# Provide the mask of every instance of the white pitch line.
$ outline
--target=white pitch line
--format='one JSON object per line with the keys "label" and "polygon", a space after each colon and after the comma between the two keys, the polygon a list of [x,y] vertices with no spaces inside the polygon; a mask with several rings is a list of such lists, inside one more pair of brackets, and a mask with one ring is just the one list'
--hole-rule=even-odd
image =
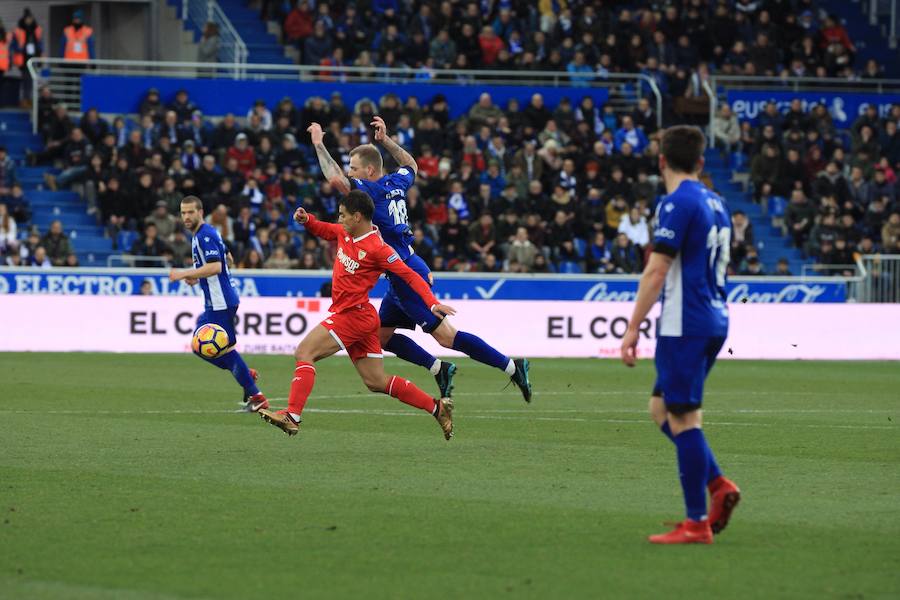
{"label": "white pitch line", "polygon": [[[231,410],[126,410],[122,411],[104,410],[51,410],[47,411],[5,410],[0,409],[0,414],[71,415],[166,415],[176,414],[189,415],[214,414],[232,414],[236,412]],[[629,424],[647,425],[651,422],[647,419],[590,419],[578,417],[561,417],[517,416],[490,414],[471,414],[465,413],[463,418],[470,419],[524,421],[546,421],[590,423]],[[421,416],[418,412],[369,409],[345,409],[309,408],[304,412],[324,414],[417,417]],[[789,427],[817,429],[882,430],[895,430],[897,426],[821,424],[794,424]],[[758,427],[777,427],[782,425],[772,423],[756,422],[749,423],[720,421],[707,421],[706,425],[713,426]]]}

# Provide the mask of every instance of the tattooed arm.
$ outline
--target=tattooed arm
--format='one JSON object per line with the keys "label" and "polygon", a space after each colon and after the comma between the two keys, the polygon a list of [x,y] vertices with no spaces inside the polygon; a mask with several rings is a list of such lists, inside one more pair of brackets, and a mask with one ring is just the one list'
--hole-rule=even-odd
{"label": "tattooed arm", "polygon": [[381,144],[391,155],[400,166],[410,168],[416,175],[418,168],[415,159],[405,150],[390,138],[387,134],[386,124],[381,117],[376,116],[371,124],[375,129],[375,140]]}
{"label": "tattooed arm", "polygon": [[350,184],[342,169],[331,156],[323,143],[324,133],[321,127],[318,123],[313,123],[307,130],[310,134],[311,140],[316,152],[319,163],[324,177],[337,191],[344,195],[348,194],[351,189]]}

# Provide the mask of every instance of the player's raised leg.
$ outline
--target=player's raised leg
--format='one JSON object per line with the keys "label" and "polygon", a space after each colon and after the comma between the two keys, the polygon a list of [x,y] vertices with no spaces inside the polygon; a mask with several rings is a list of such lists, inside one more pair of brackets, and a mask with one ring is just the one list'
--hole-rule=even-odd
{"label": "player's raised leg", "polygon": [[452,410],[452,401],[448,398],[436,399],[430,396],[408,380],[385,373],[382,358],[365,357],[354,360],[354,365],[363,381],[370,391],[387,394],[409,405],[429,413],[438,421],[446,441],[453,436]]}
{"label": "player's raised leg", "polygon": [[249,412],[255,412],[261,409],[268,408],[268,402],[257,386],[253,370],[248,367],[239,352],[235,349],[236,335],[234,324],[236,309],[228,309],[218,311],[208,310],[201,314],[197,322],[197,328],[206,323],[213,323],[219,325],[227,332],[229,340],[229,347],[226,351],[214,358],[209,358],[199,354],[195,355],[221,369],[231,372],[234,378],[243,390],[242,399],[244,403],[242,410]]}
{"label": "player's raised leg", "polygon": [[414,330],[418,324],[429,334],[440,322],[440,318],[430,313],[423,315],[423,320],[417,323],[405,313],[397,296],[390,289],[383,299],[379,311],[379,319],[382,326],[379,332],[381,346],[401,359],[429,370],[438,385],[440,397],[451,397],[453,386],[453,378],[457,369],[456,365],[433,356],[410,338],[395,331],[399,327]]}
{"label": "player's raised leg", "polygon": [[525,401],[530,403],[532,396],[532,388],[529,375],[530,364],[527,358],[511,359],[491,346],[481,338],[473,334],[458,330],[445,318],[435,330],[431,332],[436,341],[444,347],[464,353],[474,360],[504,371],[521,392]]}
{"label": "player's raised leg", "polygon": [[308,333],[295,350],[294,357],[296,362],[289,394],[288,408],[279,411],[259,410],[261,417],[269,423],[281,429],[290,436],[298,433],[302,412],[315,383],[316,373],[314,363],[337,352],[341,347],[337,339],[320,323]]}

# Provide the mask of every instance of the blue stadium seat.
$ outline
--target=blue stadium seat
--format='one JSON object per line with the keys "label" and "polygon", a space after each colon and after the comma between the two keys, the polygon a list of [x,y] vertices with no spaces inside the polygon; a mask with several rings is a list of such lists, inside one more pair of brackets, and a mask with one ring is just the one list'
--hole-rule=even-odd
{"label": "blue stadium seat", "polygon": [[115,242],[115,248],[126,253],[129,250],[137,239],[137,234],[135,231],[127,230],[123,230],[118,233]]}
{"label": "blue stadium seat", "polygon": [[787,202],[786,198],[779,196],[772,196],[768,198],[767,207],[767,212],[770,217],[783,217],[787,206]]}

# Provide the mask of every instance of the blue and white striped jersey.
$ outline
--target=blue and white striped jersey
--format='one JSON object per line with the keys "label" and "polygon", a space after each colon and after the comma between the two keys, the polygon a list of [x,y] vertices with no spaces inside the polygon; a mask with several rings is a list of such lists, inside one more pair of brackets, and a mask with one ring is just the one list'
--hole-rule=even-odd
{"label": "blue and white striped jersey", "polygon": [[671,194],[662,198],[656,208],[655,250],[668,254],[674,258],[667,275],[663,295],[663,305],[658,335],[675,337],[688,336],[713,337],[726,337],[728,328],[728,311],[725,292],[726,271],[730,258],[731,222],[728,210],[722,198],[696,180],[686,180]]}
{"label": "blue and white striped jersey", "polygon": [[207,310],[224,310],[239,306],[239,297],[237,291],[233,285],[227,263],[227,250],[217,229],[207,223],[203,223],[192,239],[192,255],[195,268],[199,268],[206,264],[213,262],[222,262],[222,271],[217,275],[200,279],[199,284],[204,294],[205,306]]}

